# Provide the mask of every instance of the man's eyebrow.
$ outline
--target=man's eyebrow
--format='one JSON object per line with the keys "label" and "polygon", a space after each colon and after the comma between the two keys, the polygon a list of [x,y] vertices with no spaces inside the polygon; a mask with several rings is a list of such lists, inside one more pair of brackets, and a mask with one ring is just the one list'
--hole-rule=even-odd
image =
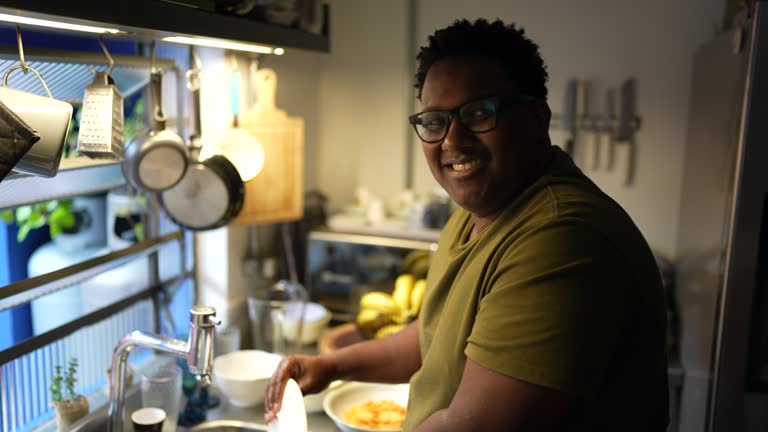
{"label": "man's eyebrow", "polygon": [[483,94],[471,97],[457,105],[450,108],[437,108],[429,106],[422,107],[419,113],[424,112],[430,112],[435,111],[448,112],[453,110],[461,106],[472,102],[476,102],[481,100],[490,98],[497,97],[497,94],[491,93],[483,93]]}

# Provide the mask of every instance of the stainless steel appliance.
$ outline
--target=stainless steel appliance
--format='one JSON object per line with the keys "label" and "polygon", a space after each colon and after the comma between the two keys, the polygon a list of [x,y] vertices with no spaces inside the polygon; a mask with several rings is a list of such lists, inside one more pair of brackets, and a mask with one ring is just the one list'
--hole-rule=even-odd
{"label": "stainless steel appliance", "polygon": [[753,3],[750,17],[736,33],[725,34],[702,47],[696,54],[692,86],[679,225],[676,299],[680,317],[680,360],[684,376],[679,397],[680,407],[679,418],[674,420],[671,429],[685,432],[768,431],[768,285],[768,216],[766,210],[768,194],[768,120],[768,2],[760,0]]}

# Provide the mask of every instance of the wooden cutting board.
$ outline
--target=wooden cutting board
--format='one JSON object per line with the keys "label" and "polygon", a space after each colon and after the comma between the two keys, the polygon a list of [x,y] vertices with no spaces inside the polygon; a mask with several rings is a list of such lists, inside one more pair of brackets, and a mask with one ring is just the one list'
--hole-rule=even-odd
{"label": "wooden cutting board", "polygon": [[262,170],[256,177],[245,184],[245,199],[243,209],[233,223],[238,224],[273,223],[297,220],[303,217],[303,168],[304,146],[304,119],[300,117],[289,117],[284,110],[277,108],[275,102],[277,75],[273,69],[259,69],[254,76],[257,94],[257,104],[239,115],[239,127],[253,135],[262,144],[264,151],[264,165]]}

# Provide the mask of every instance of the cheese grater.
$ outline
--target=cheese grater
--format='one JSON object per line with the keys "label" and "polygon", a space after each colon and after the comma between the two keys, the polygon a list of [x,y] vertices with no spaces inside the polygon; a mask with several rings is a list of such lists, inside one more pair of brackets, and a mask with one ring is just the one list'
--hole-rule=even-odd
{"label": "cheese grater", "polygon": [[86,88],[83,100],[83,107],[77,144],[77,151],[92,158],[109,158],[122,159],[124,152],[124,141],[123,130],[124,126],[123,97],[107,72],[95,71],[93,82]]}

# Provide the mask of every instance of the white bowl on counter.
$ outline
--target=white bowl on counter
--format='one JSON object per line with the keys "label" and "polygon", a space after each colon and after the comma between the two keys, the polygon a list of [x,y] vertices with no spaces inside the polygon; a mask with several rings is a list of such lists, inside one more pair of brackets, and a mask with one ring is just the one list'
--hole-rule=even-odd
{"label": "white bowl on counter", "polygon": [[240,407],[250,407],[255,406],[263,402],[267,385],[282,358],[280,355],[257,350],[241,350],[228,353],[215,358],[213,368],[213,377],[216,385],[231,404]]}
{"label": "white bowl on counter", "polygon": [[346,382],[345,384],[330,391],[323,401],[323,408],[326,414],[332,419],[339,429],[345,432],[398,432],[403,429],[371,429],[350,424],[344,421],[344,413],[356,406],[363,404],[368,401],[374,401],[389,400],[407,408],[409,392],[409,384],[401,384],[367,383],[359,382]]}
{"label": "white bowl on counter", "polygon": [[[326,329],[332,317],[330,311],[318,303],[310,302],[306,302],[303,309],[304,322],[302,326],[301,339],[302,344],[311,344],[316,342],[324,329]],[[301,309],[302,303],[298,303],[286,305],[282,329],[283,335],[286,339],[292,342],[297,339],[301,314]]]}

